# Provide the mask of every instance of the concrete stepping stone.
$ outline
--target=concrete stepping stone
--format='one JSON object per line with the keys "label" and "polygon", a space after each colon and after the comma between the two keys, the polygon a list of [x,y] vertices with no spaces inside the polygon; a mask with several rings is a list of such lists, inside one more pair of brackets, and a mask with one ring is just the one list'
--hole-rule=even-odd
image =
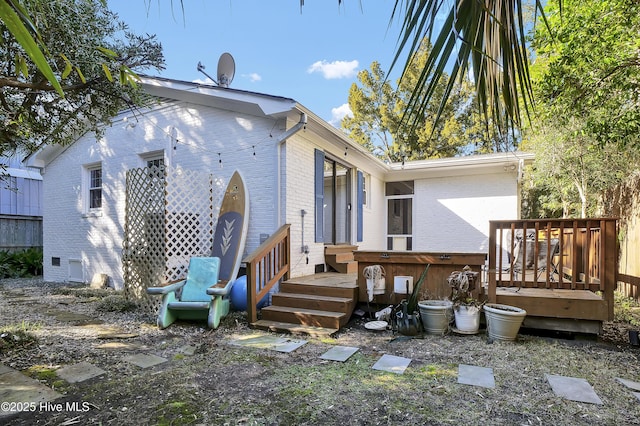
{"label": "concrete stepping stone", "polygon": [[139,367],[144,369],[149,368],[153,366],[161,364],[168,361],[167,359],[156,355],[150,354],[137,354],[126,357],[125,360]]}
{"label": "concrete stepping stone", "polygon": [[240,339],[236,339],[229,342],[231,345],[254,348],[274,350],[276,351],[288,353],[294,351],[308,342],[304,340],[297,340],[267,335],[252,335]]}
{"label": "concrete stepping stone", "polygon": [[326,352],[319,357],[322,359],[334,361],[344,362],[348,359],[360,349],[356,347],[340,346],[334,346]]}
{"label": "concrete stepping stone", "polygon": [[385,354],[371,367],[375,370],[385,371],[397,374],[403,374],[406,369],[409,365],[412,359],[401,357]]}
{"label": "concrete stepping stone", "polygon": [[626,379],[620,378],[616,378],[616,380],[628,388],[629,388],[635,391],[640,391],[640,383]]}
{"label": "concrete stepping stone", "polygon": [[97,349],[109,350],[114,351],[129,351],[129,352],[145,350],[147,347],[143,345],[138,343],[134,343],[118,341],[108,341],[96,346]]}
{"label": "concrete stepping stone", "polygon": [[56,375],[69,383],[75,383],[85,381],[92,378],[100,376],[106,373],[105,371],[87,362],[81,362],[81,363],[65,366],[56,371]]}
{"label": "concrete stepping stone", "polygon": [[[38,408],[40,404],[52,401],[62,396],[61,394],[51,389],[47,386],[38,381],[27,376],[16,370],[2,364],[0,364],[0,402],[26,404],[35,403]],[[2,418],[12,415],[17,413],[18,406],[14,407],[8,406],[9,410],[4,410],[0,409],[0,424],[3,423]]]}
{"label": "concrete stepping stone", "polygon": [[495,388],[495,380],[492,368],[483,367],[461,364],[458,367],[458,383],[489,388]]}
{"label": "concrete stepping stone", "polygon": [[77,313],[52,308],[45,311],[44,313],[55,318],[57,320],[62,322],[71,323],[77,325],[81,325],[100,324],[104,321],[97,319],[93,318],[83,314]]}
{"label": "concrete stepping stone", "polygon": [[545,376],[556,396],[563,397],[569,400],[580,402],[596,404],[602,404],[601,400],[595,392],[593,388],[585,379],[577,378],[555,375],[545,374]]}
{"label": "concrete stepping stone", "polygon": [[178,352],[181,354],[188,356],[193,356],[196,352],[198,348],[195,346],[190,345],[186,345],[179,348]]}

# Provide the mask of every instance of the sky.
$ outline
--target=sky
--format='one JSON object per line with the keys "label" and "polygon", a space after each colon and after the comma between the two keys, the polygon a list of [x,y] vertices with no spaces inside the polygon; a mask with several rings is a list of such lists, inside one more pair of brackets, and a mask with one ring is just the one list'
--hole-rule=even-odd
{"label": "sky", "polygon": [[[300,0],[182,0],[118,0],[108,0],[108,6],[137,34],[156,34],[163,47],[167,69],[160,72],[149,70],[148,74],[186,81],[211,82],[205,75],[197,70],[198,61],[204,65],[206,73],[216,79],[218,58],[226,51],[233,56],[236,67],[235,75],[230,87],[237,89],[290,98],[303,105],[325,120],[338,127],[340,120],[348,110],[348,95],[350,86],[357,81],[357,72],[369,68],[372,61],[378,61],[384,71],[389,71],[396,49],[399,32],[398,17],[390,24],[394,0],[345,0],[339,5],[337,0],[306,0],[301,10]],[[400,62],[391,72],[393,80],[397,79],[404,63]]]}

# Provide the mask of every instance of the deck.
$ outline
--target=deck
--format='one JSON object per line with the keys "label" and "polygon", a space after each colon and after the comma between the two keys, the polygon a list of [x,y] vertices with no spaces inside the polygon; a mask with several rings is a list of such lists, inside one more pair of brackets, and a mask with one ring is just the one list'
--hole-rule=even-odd
{"label": "deck", "polygon": [[607,218],[603,219],[561,219],[539,220],[490,221],[488,279],[484,289],[488,301],[516,306],[526,310],[525,327],[592,333],[598,333],[603,321],[613,320],[614,291],[617,285],[617,264],[618,252],[616,219]]}

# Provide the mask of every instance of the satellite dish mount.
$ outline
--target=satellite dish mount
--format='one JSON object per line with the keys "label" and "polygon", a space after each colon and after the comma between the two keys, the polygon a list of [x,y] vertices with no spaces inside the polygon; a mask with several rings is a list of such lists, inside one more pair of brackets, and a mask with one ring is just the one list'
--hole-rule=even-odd
{"label": "satellite dish mount", "polygon": [[205,72],[205,66],[199,61],[197,65],[197,70],[202,73],[210,79],[217,85],[221,87],[228,88],[233,80],[235,72],[235,62],[231,54],[227,53],[223,53],[220,57],[218,62],[217,73],[217,80],[210,76]]}

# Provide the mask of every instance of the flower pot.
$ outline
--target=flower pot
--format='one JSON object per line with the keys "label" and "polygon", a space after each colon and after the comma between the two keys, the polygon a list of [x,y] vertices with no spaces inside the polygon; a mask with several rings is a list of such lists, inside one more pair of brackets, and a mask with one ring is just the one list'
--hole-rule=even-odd
{"label": "flower pot", "polygon": [[480,308],[472,305],[461,305],[453,308],[454,312],[456,331],[465,334],[475,334],[479,331]]}
{"label": "flower pot", "polygon": [[484,307],[485,316],[487,324],[488,339],[493,340],[512,341],[516,338],[521,325],[526,315],[526,310],[513,306],[498,304],[486,304]]}
{"label": "flower pot", "polygon": [[450,322],[453,317],[452,314],[452,302],[445,300],[426,300],[418,303],[422,324],[426,333],[440,335],[444,334],[448,331]]}
{"label": "flower pot", "polygon": [[401,312],[396,312],[396,328],[399,333],[406,336],[414,336],[420,333],[420,325],[417,312],[413,314],[408,314]]}

